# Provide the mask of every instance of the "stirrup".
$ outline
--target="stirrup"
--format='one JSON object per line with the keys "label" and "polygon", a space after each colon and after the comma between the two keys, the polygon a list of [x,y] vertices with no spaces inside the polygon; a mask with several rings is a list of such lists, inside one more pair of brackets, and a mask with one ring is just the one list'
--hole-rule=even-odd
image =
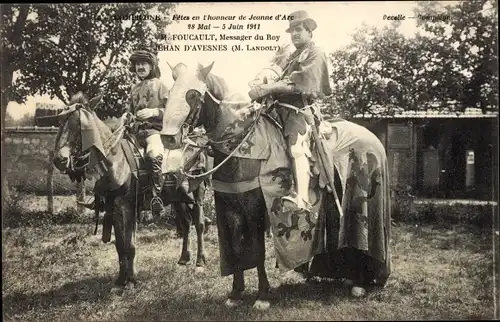
{"label": "stirrup", "polygon": [[153,196],[151,200],[150,207],[151,210],[153,215],[156,216],[160,216],[162,211],[163,211],[164,207],[162,199],[157,196]]}

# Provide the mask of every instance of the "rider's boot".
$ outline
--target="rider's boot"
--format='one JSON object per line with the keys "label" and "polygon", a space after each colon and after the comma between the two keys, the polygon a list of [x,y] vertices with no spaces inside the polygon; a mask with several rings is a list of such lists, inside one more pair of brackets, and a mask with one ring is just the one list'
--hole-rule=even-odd
{"label": "rider's boot", "polygon": [[160,216],[161,212],[163,211],[164,207],[161,197],[161,193],[164,181],[163,179],[162,168],[163,154],[158,155],[150,158],[150,167],[152,183],[152,192],[151,209],[153,216]]}
{"label": "rider's boot", "polygon": [[283,197],[283,200],[287,200],[295,204],[297,208],[310,210],[309,199],[309,191],[310,173],[309,169],[310,167],[308,157],[310,153],[308,145],[310,129],[308,125],[304,134],[297,133],[297,137],[295,142],[289,142],[289,150],[294,172],[295,185],[296,197]]}
{"label": "rider's boot", "polygon": [[309,160],[305,154],[299,157],[295,157],[292,161],[294,170],[296,195],[295,197],[289,196],[282,197],[285,200],[287,200],[293,203],[300,209],[310,209],[309,198],[309,187],[310,179],[309,164]]}

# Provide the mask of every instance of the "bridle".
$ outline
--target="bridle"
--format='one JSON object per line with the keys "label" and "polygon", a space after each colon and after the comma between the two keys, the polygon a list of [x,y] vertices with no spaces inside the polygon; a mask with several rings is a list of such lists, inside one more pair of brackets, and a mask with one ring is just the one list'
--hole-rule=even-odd
{"label": "bridle", "polygon": [[[222,140],[216,141],[209,138],[207,144],[200,146],[191,141],[188,134],[183,134],[182,141],[189,145],[200,148],[193,158],[198,156],[202,152],[215,144],[219,144],[230,141],[236,137],[241,136],[246,132],[243,138],[230,154],[216,166],[207,172],[195,175],[187,173],[188,168],[180,169],[181,174],[186,177],[192,179],[198,179],[203,178],[212,174],[225,164],[229,159],[233,157],[238,150],[242,147],[253,133],[258,121],[264,110],[264,108],[259,108],[253,121],[249,126],[238,133],[232,135]],[[190,124],[184,123],[183,127],[192,128],[196,126],[201,109],[204,102],[200,94],[200,100],[196,102],[196,106],[192,114],[197,115],[190,120]],[[219,105],[223,102],[231,104],[238,104],[247,103],[247,101],[222,101],[217,99],[210,91],[206,90],[206,92],[217,105]],[[260,104],[256,102],[250,102],[243,108],[247,108],[255,104]],[[187,120],[189,119],[189,114]]]}
{"label": "bridle", "polygon": [[[76,180],[79,182],[83,177],[84,181],[86,179],[85,173],[88,169],[86,168],[90,165],[91,148],[82,151],[82,134],[80,129],[79,133],[74,140],[70,141],[71,148],[65,173],[69,175],[69,176],[72,181]],[[80,113],[80,109],[85,108],[82,104],[78,103],[73,106],[68,108],[68,110],[62,112],[59,116],[67,116],[64,122],[61,123],[60,130],[61,132],[69,120],[70,115],[76,112]],[[108,139],[103,142],[103,144],[108,143],[111,139],[115,139],[115,135],[111,135]],[[122,125],[113,133],[117,133],[123,129],[126,125]],[[58,141],[60,137],[60,132],[57,139]],[[115,144],[110,147],[113,148]]]}
{"label": "bridle", "polygon": [[[81,132],[76,138],[72,140],[68,140],[67,144],[71,146],[66,167],[65,173],[69,176],[72,181],[80,182],[82,179],[85,180],[85,171],[90,161],[90,151],[81,151],[82,143]],[[61,122],[59,132],[56,140],[59,142],[61,135],[62,131],[66,126],[68,122],[71,115],[75,112],[79,112],[80,108],[83,108],[83,105],[79,104],[75,104],[75,105],[62,112],[59,116],[66,116],[64,121]],[[59,149],[62,147],[59,145],[55,148]]]}

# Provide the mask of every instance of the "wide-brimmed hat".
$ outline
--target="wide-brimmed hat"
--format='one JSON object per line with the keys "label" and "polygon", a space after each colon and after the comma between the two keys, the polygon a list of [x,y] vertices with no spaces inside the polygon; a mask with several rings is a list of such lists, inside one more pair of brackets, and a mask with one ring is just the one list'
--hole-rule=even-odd
{"label": "wide-brimmed hat", "polygon": [[295,26],[301,23],[305,23],[303,24],[311,31],[315,30],[317,28],[317,24],[314,19],[310,18],[305,10],[300,10],[290,14],[289,16],[291,16],[291,20],[289,20],[289,28],[285,30],[287,31],[285,32],[290,33]]}
{"label": "wide-brimmed hat", "polygon": [[151,64],[152,66],[152,73],[153,73],[155,77],[160,77],[160,73],[158,64],[158,60],[154,53],[151,52],[146,50],[137,50],[131,55],[130,60],[129,58],[131,64],[129,68],[130,72],[135,72],[135,64],[139,61],[145,61]]}

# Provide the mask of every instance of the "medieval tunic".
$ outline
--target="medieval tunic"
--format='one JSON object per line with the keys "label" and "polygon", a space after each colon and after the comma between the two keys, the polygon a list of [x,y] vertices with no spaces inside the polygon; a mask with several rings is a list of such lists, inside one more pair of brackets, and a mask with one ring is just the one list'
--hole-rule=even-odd
{"label": "medieval tunic", "polygon": [[135,115],[140,109],[151,108],[160,109],[160,115],[149,119],[140,126],[137,135],[140,143],[152,134],[159,134],[162,128],[163,115],[163,111],[165,107],[169,92],[167,86],[158,78],[149,78],[151,79],[146,79],[138,83],[132,87],[129,99],[129,112]]}
{"label": "medieval tunic", "polygon": [[[288,84],[294,84],[297,93],[277,95],[275,97],[279,102],[290,104],[300,108],[304,107],[306,104],[310,104],[317,98],[331,94],[326,56],[323,51],[312,42],[303,48],[292,53],[286,66],[282,77]],[[306,128],[306,116],[284,107],[278,107],[277,110],[284,125],[284,135],[290,145],[294,145],[297,140],[297,133],[305,134]]]}

